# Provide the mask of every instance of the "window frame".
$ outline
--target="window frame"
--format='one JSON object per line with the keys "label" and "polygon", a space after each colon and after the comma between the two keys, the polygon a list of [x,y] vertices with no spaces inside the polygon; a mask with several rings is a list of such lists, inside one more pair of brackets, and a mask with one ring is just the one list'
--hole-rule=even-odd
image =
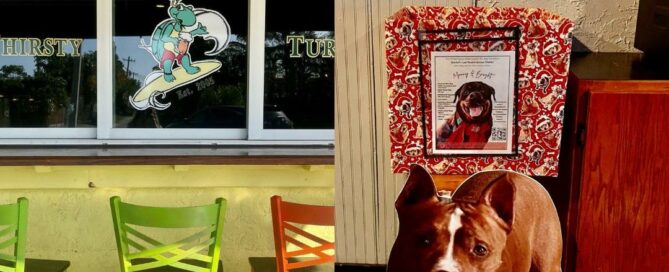
{"label": "window frame", "polygon": [[[263,126],[265,83],[265,54],[266,0],[249,0],[249,14],[257,16],[249,16],[249,69],[248,114],[249,118],[247,126],[249,140],[334,140],[334,129],[265,129]],[[261,90],[255,92],[250,90]]]}
{"label": "window frame", "polygon": [[0,139],[12,139],[12,144],[40,144],[78,142],[67,140],[85,139],[87,143],[143,144],[161,142],[168,144],[196,145],[209,144],[254,145],[259,143],[269,145],[332,145],[334,141],[335,129],[265,129],[263,126],[265,83],[265,44],[266,0],[248,0],[249,4],[247,73],[247,129],[219,129],[121,128],[114,128],[114,101],[113,58],[114,0],[96,0],[97,94],[97,127],[93,128],[0,128]]}

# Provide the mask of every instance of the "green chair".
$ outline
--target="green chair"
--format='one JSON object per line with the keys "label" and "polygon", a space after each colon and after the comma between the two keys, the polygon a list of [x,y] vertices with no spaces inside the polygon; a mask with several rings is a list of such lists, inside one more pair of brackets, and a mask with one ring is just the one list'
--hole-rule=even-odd
{"label": "green chair", "polygon": [[[221,238],[226,206],[226,200],[222,198],[216,199],[216,204],[194,207],[180,207],[174,208],[141,206],[122,202],[119,196],[114,196],[110,200],[118,252],[121,266],[123,272],[138,271],[176,271],[213,272],[222,271],[222,265],[219,258]],[[139,227],[144,228],[177,229],[189,229],[199,228],[195,233],[175,242],[169,243],[162,243],[140,231]]]}
{"label": "green chair", "polygon": [[0,242],[0,250],[4,250],[12,246],[14,247],[14,255],[0,254],[0,272],[61,272],[66,270],[70,265],[69,261],[36,259],[25,259],[27,228],[28,199],[20,197],[16,203],[0,205]]}

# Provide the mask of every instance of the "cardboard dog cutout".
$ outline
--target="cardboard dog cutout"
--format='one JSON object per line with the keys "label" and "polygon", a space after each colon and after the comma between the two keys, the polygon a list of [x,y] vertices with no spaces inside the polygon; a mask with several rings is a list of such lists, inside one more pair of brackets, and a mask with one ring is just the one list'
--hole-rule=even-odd
{"label": "cardboard dog cutout", "polygon": [[399,218],[399,232],[388,261],[387,272],[472,272],[476,271],[521,272],[531,271],[548,272],[556,272],[561,271],[562,238],[560,224],[556,209],[548,193],[538,182],[527,176],[514,172],[501,170],[485,171],[472,175],[449,197],[439,197],[433,181],[426,169],[418,165],[412,165],[408,179],[395,204]]}

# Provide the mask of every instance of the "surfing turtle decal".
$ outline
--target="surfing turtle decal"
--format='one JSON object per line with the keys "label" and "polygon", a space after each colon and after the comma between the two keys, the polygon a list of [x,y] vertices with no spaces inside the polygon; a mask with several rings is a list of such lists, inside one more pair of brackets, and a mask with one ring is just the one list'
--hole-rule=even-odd
{"label": "surfing turtle decal", "polygon": [[169,18],[159,23],[154,29],[149,45],[141,40],[139,47],[147,50],[158,64],[159,69],[148,74],[145,78],[141,88],[131,97],[129,97],[131,106],[138,110],[144,110],[150,108],[161,110],[167,109],[172,103],[160,103],[158,99],[164,99],[169,91],[191,83],[203,78],[218,70],[222,67],[222,63],[215,59],[193,61],[189,52],[190,46],[198,36],[214,42],[214,48],[204,54],[208,56],[214,56],[226,49],[230,38],[230,28],[226,19],[218,11],[200,8],[195,8],[191,5],[187,5],[178,0],[171,0],[168,10]]}

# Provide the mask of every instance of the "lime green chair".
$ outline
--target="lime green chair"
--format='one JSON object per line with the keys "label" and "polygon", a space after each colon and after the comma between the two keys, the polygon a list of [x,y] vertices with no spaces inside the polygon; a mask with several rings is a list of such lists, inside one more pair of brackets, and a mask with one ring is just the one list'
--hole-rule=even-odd
{"label": "lime green chair", "polygon": [[[226,200],[222,198],[217,198],[215,204],[195,207],[178,207],[174,208],[141,206],[122,202],[119,196],[114,196],[110,200],[118,252],[121,266],[123,272],[140,271],[177,271],[210,272],[222,271],[220,259],[220,245],[226,207]],[[197,228],[194,234],[175,242],[169,243],[162,243],[139,230],[140,228],[186,229],[191,230]]]}
{"label": "lime green chair", "polygon": [[18,199],[17,203],[0,205],[0,250],[4,250],[10,247],[14,247],[14,255],[9,255],[0,253],[0,272],[58,272],[65,271],[70,265],[69,261],[57,260],[33,259],[25,259],[25,253],[26,247],[28,200],[22,197]]}

